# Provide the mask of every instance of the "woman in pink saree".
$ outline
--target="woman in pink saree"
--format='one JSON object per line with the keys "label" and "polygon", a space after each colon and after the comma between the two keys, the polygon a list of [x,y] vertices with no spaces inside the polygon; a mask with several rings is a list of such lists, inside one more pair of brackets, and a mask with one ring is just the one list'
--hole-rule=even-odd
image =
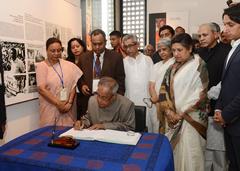
{"label": "woman in pink saree", "polygon": [[49,38],[46,43],[47,56],[46,60],[36,64],[36,69],[37,85],[39,94],[40,112],[40,126],[55,125],[55,121],[58,126],[73,126],[76,116],[75,92],[76,88],[76,84],[78,80],[82,75],[82,71],[74,64],[65,60],[61,59],[62,53],[62,45],[60,40],[56,38]]}

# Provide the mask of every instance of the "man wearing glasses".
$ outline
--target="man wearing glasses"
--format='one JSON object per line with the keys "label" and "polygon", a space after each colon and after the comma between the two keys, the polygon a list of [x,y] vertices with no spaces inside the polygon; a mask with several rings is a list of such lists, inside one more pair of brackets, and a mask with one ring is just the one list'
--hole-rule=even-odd
{"label": "man wearing glasses", "polygon": [[[124,58],[123,63],[124,61],[125,76],[126,74],[125,81],[125,88],[126,86],[125,96],[129,98],[130,100],[134,102],[135,105],[142,106],[146,106],[146,105],[143,101],[144,98],[149,98],[148,87],[149,80],[151,68],[152,68],[153,64],[152,59],[138,51],[139,46],[139,42],[137,37],[134,35],[130,34],[123,37],[123,41],[124,47],[125,48],[128,55],[128,56]],[[152,118],[149,114],[150,114],[150,108],[148,108],[147,113],[147,121],[146,123],[148,127],[149,132],[152,132],[152,126],[151,122]]]}
{"label": "man wearing glasses", "polygon": [[109,77],[102,77],[98,83],[98,87],[97,92],[94,96],[90,97],[88,104],[88,109],[87,114],[82,117],[81,121],[77,121],[75,125],[75,129],[88,128],[92,130],[103,129],[110,129],[124,131],[135,130],[135,118],[134,103],[125,97],[121,95],[117,94],[118,88],[118,83],[113,78]]}

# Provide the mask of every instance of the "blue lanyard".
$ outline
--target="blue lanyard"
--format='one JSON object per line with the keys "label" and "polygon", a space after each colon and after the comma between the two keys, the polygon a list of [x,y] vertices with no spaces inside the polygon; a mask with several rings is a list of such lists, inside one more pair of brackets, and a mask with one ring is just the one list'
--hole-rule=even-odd
{"label": "blue lanyard", "polygon": [[63,88],[64,88],[64,84],[63,75],[62,68],[59,60],[59,64],[61,73],[61,77],[60,74],[58,72],[50,62],[49,60],[49,62],[54,70],[57,74],[60,80],[62,87]]}

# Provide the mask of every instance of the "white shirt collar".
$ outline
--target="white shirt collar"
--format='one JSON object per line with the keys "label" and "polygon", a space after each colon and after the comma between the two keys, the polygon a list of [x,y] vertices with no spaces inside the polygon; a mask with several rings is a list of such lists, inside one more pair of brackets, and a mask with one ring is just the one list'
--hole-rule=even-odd
{"label": "white shirt collar", "polygon": [[237,47],[240,43],[240,39],[239,39],[235,41],[233,41],[232,45],[232,49],[233,48]]}
{"label": "white shirt collar", "polygon": [[[100,54],[100,58],[104,58],[103,57],[105,53],[105,51]],[[96,59],[97,55],[94,51],[94,59]]]}

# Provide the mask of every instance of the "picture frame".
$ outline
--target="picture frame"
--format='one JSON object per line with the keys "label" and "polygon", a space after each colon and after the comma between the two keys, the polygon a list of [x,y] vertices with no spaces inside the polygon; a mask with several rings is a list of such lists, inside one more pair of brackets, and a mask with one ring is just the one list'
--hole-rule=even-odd
{"label": "picture frame", "polygon": [[166,13],[151,13],[153,14],[149,14],[149,43],[155,47],[156,50],[157,48],[157,44],[159,40],[159,28],[166,24]]}
{"label": "picture frame", "polygon": [[44,60],[44,58],[39,51],[41,48],[32,47],[28,44],[22,42],[10,41],[0,40],[1,51],[2,55],[2,65],[4,73],[3,78],[4,78],[5,98],[5,105],[7,106],[27,101],[39,98],[38,97],[36,78],[35,65],[39,59]]}

